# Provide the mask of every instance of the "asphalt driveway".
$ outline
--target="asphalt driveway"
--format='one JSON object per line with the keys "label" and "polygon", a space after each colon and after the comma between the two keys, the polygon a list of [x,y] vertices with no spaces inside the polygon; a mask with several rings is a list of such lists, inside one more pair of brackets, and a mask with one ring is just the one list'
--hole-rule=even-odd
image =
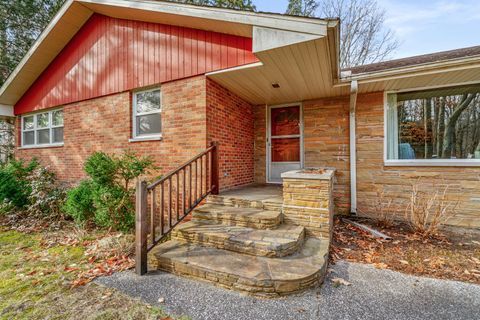
{"label": "asphalt driveway", "polygon": [[[433,279],[411,276],[388,270],[379,270],[367,265],[341,262],[334,265],[321,289],[313,289],[299,295],[273,300],[258,299],[222,289],[203,283],[178,277],[162,272],[156,272],[140,277],[129,271],[98,279],[97,283],[118,289],[131,296],[140,298],[149,303],[162,306],[168,314],[179,316],[184,315],[196,320],[214,320],[218,319],[239,320],[328,319],[470,319],[480,320],[480,286],[459,282]],[[330,279],[339,277],[351,282],[350,286],[335,286]],[[159,303],[159,299],[165,302]]]}

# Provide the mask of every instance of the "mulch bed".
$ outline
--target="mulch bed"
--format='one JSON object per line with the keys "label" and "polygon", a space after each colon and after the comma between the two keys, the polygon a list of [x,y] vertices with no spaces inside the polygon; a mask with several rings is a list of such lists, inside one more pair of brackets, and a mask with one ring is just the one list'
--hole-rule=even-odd
{"label": "mulch bed", "polygon": [[455,280],[480,284],[480,231],[464,229],[445,229],[438,235],[426,238],[412,232],[406,224],[396,223],[392,226],[380,228],[376,221],[364,218],[354,220],[391,236],[393,240],[387,240],[375,237],[369,233],[339,218],[335,222],[334,233],[330,258],[332,262],[339,260],[370,264],[381,269],[389,269],[415,275],[444,279]]}

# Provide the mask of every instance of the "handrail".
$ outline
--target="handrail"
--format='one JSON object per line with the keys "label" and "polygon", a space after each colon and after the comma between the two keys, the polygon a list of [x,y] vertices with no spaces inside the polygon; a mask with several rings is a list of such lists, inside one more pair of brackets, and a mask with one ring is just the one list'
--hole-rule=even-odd
{"label": "handrail", "polygon": [[218,159],[218,148],[216,143],[212,142],[210,147],[165,176],[149,185],[144,181],[138,181],[136,192],[136,273],[143,276],[147,271],[147,253],[168,236],[173,229],[180,223],[210,194],[218,194],[219,188]]}
{"label": "handrail", "polygon": [[213,145],[207,149],[190,160],[177,168],[177,169],[173,170],[169,173],[160,179],[147,186],[147,189],[150,190],[154,188],[177,173],[177,172],[182,170],[197,160],[201,157],[204,156],[217,147]]}

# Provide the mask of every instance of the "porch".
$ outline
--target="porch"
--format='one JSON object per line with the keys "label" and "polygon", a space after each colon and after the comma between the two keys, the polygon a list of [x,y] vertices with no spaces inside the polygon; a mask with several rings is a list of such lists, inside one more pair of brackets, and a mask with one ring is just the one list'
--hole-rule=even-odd
{"label": "porch", "polygon": [[[334,170],[323,169],[313,170],[299,170],[284,174],[283,185],[261,184],[252,184],[227,190],[219,193],[215,192],[216,186],[216,146],[206,150],[214,153],[199,162],[207,166],[205,172],[212,172],[213,180],[207,179],[210,175],[193,175],[194,181],[198,178],[201,186],[199,196],[185,212],[192,212],[191,221],[180,223],[188,213],[171,223],[171,207],[178,209],[177,205],[156,205],[155,190],[158,185],[163,190],[163,183],[172,184],[171,175],[149,186],[137,199],[137,240],[137,245],[149,238],[148,231],[139,229],[142,225],[141,221],[151,220],[150,233],[155,232],[156,213],[160,207],[160,237],[151,238],[152,244],[145,252],[140,246],[137,258],[150,251],[149,255],[137,260],[137,272],[144,274],[147,258],[150,270],[161,270],[211,283],[218,286],[262,297],[276,297],[297,292],[322,283],[325,275],[331,232],[333,212],[333,202],[331,198]],[[172,193],[167,199],[178,199],[182,208],[182,194],[176,195],[176,188],[168,188]],[[166,229],[163,224],[165,212],[168,224]],[[167,235],[171,235],[168,241],[163,241]],[[203,159],[201,154],[197,159]],[[187,181],[193,177],[187,176]]]}

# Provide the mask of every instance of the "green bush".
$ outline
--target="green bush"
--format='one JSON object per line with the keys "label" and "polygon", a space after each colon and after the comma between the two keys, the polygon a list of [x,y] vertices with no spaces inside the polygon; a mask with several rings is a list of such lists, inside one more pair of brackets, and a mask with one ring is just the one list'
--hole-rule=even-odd
{"label": "green bush", "polygon": [[16,208],[21,209],[27,206],[29,202],[28,198],[31,192],[31,187],[28,180],[28,176],[39,166],[38,161],[34,159],[27,164],[23,161],[14,160],[0,167],[0,202],[5,206],[9,206],[12,208]]}
{"label": "green bush", "polygon": [[65,213],[72,217],[78,224],[82,224],[88,221],[93,220],[95,212],[93,195],[94,187],[94,183],[90,180],[83,180],[77,187],[70,189],[67,193],[67,198],[63,209]]}
{"label": "green bush", "polygon": [[87,159],[84,168],[90,179],[84,181],[77,187],[69,191],[67,196],[67,200],[64,208],[67,213],[74,218],[77,223],[83,224],[90,222],[100,227],[111,228],[123,231],[130,231],[134,226],[134,220],[135,216],[133,199],[134,193],[131,183],[134,179],[145,173],[153,167],[153,161],[148,157],[143,157],[139,158],[133,153],[126,151],[120,156],[114,156],[101,152],[95,153]]}

